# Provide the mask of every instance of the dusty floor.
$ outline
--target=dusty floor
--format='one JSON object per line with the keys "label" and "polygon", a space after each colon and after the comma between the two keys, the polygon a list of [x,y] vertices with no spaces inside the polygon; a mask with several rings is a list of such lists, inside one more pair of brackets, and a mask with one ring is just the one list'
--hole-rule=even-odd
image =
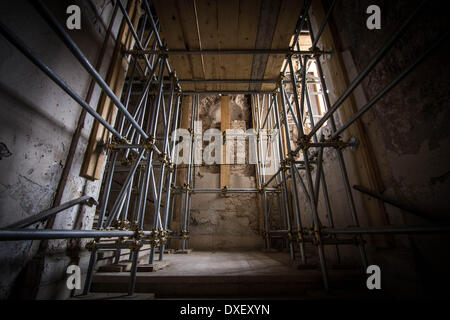
{"label": "dusty floor", "polygon": [[284,275],[302,272],[294,269],[290,266],[289,256],[287,253],[277,252],[269,253],[253,251],[243,252],[216,252],[194,251],[189,254],[165,254],[164,260],[169,261],[170,265],[163,269],[150,274],[151,276],[170,275],[254,275],[260,274],[271,275],[275,274]]}
{"label": "dusty floor", "polygon": [[[165,254],[165,260],[171,263],[163,269],[152,272],[138,272],[136,283],[136,293],[154,293],[156,298],[190,298],[194,297],[211,298],[221,297],[272,298],[280,298],[293,297],[310,298],[312,291],[314,296],[324,294],[321,271],[317,268],[311,269],[299,269],[296,264],[291,262],[288,252],[260,252],[256,251],[240,252],[216,252],[194,251],[189,254]],[[92,287],[92,292],[127,292],[130,276],[129,272],[96,272]],[[329,269],[329,276],[331,293],[346,290],[354,291],[363,289],[364,282],[358,270],[337,270]],[[147,263],[149,256],[143,256],[140,262]]]}

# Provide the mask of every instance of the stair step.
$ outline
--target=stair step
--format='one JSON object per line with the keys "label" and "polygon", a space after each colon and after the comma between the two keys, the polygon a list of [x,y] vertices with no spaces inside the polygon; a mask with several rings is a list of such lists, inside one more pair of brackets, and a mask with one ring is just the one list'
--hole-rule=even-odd
{"label": "stair step", "polygon": [[[323,286],[321,274],[318,270],[304,270],[303,276],[295,275],[241,275],[237,276],[219,275],[168,276],[138,272],[136,280],[136,293],[155,293],[157,298],[204,297],[218,296],[261,297],[283,297],[304,295],[311,290],[322,290]],[[93,277],[92,292],[126,292],[130,280],[129,273],[98,273]],[[341,271],[339,275],[330,275],[330,287],[337,289],[362,289],[363,282],[358,274]]]}

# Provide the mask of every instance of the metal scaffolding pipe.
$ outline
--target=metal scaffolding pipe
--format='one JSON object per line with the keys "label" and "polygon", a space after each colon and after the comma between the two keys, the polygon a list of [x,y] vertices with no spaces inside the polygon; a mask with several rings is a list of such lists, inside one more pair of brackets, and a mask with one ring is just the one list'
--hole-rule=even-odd
{"label": "metal scaffolding pipe", "polygon": [[327,112],[317,123],[312,129],[310,133],[308,134],[308,138],[311,138],[322,126],[331,116],[342,104],[345,100],[361,82],[367,75],[392,47],[398,39],[403,33],[409,25],[415,18],[420,12],[422,8],[426,1],[422,1],[396,31],[388,40],[377,52],[372,58],[368,64],[351,83],[341,96],[337,100],[333,105]]}
{"label": "metal scaffolding pipe", "polygon": [[332,138],[336,138],[345,130],[349,127],[356,121],[373,106],[386,94],[392,89],[403,79],[412,71],[425,60],[427,56],[444,42],[445,38],[447,38],[450,32],[450,31],[447,31],[437,40],[423,53],[408,67],[401,72],[393,81],[386,86],[377,94],[365,105],[361,108],[354,114],[351,117],[347,122],[332,135]]}
{"label": "metal scaffolding pipe", "polygon": [[4,24],[0,22],[0,33],[9,41],[24,55],[51,79],[62,89],[86,110],[90,114],[118,139],[123,139],[123,137],[104,119],[84,100],[51,69],[37,57],[37,55],[30,49],[10,30]]}
{"label": "metal scaffolding pipe", "polygon": [[288,50],[280,49],[282,50],[268,49],[232,49],[210,50],[148,50],[127,50],[123,53],[136,55],[153,54],[176,55],[226,55],[230,54],[237,55],[248,55],[259,54],[278,55],[282,54],[291,55],[305,55],[320,54],[324,54],[331,53],[328,51],[317,51],[317,52],[306,50]]}
{"label": "metal scaffolding pipe", "polygon": [[90,196],[82,196],[82,197],[67,202],[55,207],[49,209],[32,216],[19,221],[10,225],[9,225],[1,229],[6,229],[25,228],[37,222],[43,221],[56,214],[67,209],[79,204],[85,204],[90,206],[94,205],[98,205],[96,200]]}
{"label": "metal scaffolding pipe", "polygon": [[374,234],[423,234],[446,233],[450,233],[450,227],[442,226],[444,227],[433,227],[411,226],[388,226],[384,227],[369,227],[365,228],[363,227],[333,228],[325,228],[321,230],[325,234],[346,234],[351,235]]}
{"label": "metal scaffolding pipe", "polygon": [[14,230],[0,230],[0,240],[3,241],[34,240],[51,239],[64,239],[87,238],[103,238],[126,237],[134,237],[134,231],[114,231],[92,230],[59,230],[41,229],[37,230],[33,229],[16,229]]}
{"label": "metal scaffolding pipe", "polygon": [[57,20],[44,4],[39,0],[28,0],[31,4],[39,13],[50,26],[69,49],[81,64],[96,81],[108,96],[142,136],[145,140],[149,137],[147,135],[127,110],[108,85],[99,74],[84,55]]}

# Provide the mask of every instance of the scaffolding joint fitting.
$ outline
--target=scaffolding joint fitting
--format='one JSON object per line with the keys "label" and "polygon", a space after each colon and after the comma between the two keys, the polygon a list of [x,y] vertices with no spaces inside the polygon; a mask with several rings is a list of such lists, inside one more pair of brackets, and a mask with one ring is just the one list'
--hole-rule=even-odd
{"label": "scaffolding joint fitting", "polygon": [[89,241],[85,246],[86,249],[91,252],[96,250],[97,246],[97,241],[95,240],[91,240],[93,241]]}
{"label": "scaffolding joint fitting", "polygon": [[187,240],[189,237],[189,231],[185,229],[181,231],[181,234],[182,240]]}
{"label": "scaffolding joint fitting", "polygon": [[[109,143],[105,142],[103,139],[99,139],[97,142],[96,147],[96,151],[100,154],[105,154],[107,149],[109,149]],[[115,149],[114,151],[116,151]]]}
{"label": "scaffolding joint fitting", "polygon": [[130,222],[126,220],[122,220],[116,219],[112,221],[112,227],[119,230],[128,230],[130,226]]}
{"label": "scaffolding joint fitting", "polygon": [[134,239],[136,240],[140,240],[144,238],[144,231],[142,229],[138,228],[134,231]]}
{"label": "scaffolding joint fitting", "polygon": [[171,232],[167,229],[162,229],[161,231],[160,229],[159,237],[159,241],[160,245],[165,245],[167,241],[169,236],[169,232]]}
{"label": "scaffolding joint fitting", "polygon": [[304,241],[302,231],[297,231],[297,240],[298,244],[300,244],[304,243]]}
{"label": "scaffolding joint fitting", "polygon": [[307,150],[309,147],[309,139],[307,135],[301,135],[297,140],[298,147],[300,147],[300,149]]}
{"label": "scaffolding joint fitting", "polygon": [[285,171],[289,170],[294,162],[291,161],[294,159],[290,158],[285,158],[287,159],[282,159],[280,162],[280,169],[285,172]]}
{"label": "scaffolding joint fitting", "polygon": [[186,192],[187,193],[193,193],[193,192],[189,184],[184,183],[182,188],[181,190]]}
{"label": "scaffolding joint fitting", "polygon": [[320,229],[316,226],[315,225],[312,231],[314,237],[313,238],[313,243],[318,246],[322,244],[321,234]]}
{"label": "scaffolding joint fitting", "polygon": [[149,237],[149,243],[152,248],[159,246],[160,242],[160,231],[156,229],[153,229]]}
{"label": "scaffolding joint fitting", "polygon": [[293,239],[293,234],[291,229],[290,228],[287,232],[288,240],[291,242]]}
{"label": "scaffolding joint fitting", "polygon": [[156,137],[149,135],[147,139],[144,142],[144,148],[148,150],[148,151],[152,150],[155,146],[156,141]]}
{"label": "scaffolding joint fitting", "polygon": [[308,49],[313,53],[310,56],[310,58],[320,57],[324,52],[317,46],[316,46],[313,48]]}
{"label": "scaffolding joint fitting", "polygon": [[140,250],[143,245],[142,241],[140,240],[135,240],[131,242],[130,242],[128,246],[128,248],[131,250],[129,251],[138,252]]}
{"label": "scaffolding joint fitting", "polygon": [[162,165],[166,167],[170,167],[172,165],[173,167],[173,163],[170,158],[167,154],[168,153],[163,152],[159,157],[161,164]]}

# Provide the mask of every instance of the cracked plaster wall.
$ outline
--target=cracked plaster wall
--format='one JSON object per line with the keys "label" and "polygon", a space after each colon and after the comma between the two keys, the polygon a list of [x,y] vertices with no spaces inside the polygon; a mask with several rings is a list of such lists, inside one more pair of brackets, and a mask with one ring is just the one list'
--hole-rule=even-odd
{"label": "cracked plaster wall", "polygon": [[[67,155],[71,140],[82,108],[2,37],[0,37],[0,135],[0,140],[11,154],[5,158],[3,150],[0,162],[0,228],[51,207]],[[90,77],[64,45],[26,0],[1,2],[0,7],[1,20],[10,28],[46,63],[72,87],[81,97],[85,97],[89,85]],[[94,66],[105,34],[105,24],[109,23],[112,6],[105,0],[90,1],[44,1],[64,26],[67,8],[70,4],[77,4],[81,7],[82,29],[68,32]],[[65,253],[68,247],[83,248],[85,241],[71,243],[67,240],[51,240],[49,244],[48,255],[45,261],[44,270],[35,270],[43,273],[37,298],[63,298],[70,293],[65,287],[65,270],[68,264],[74,263]],[[0,298],[8,298],[16,280],[27,282],[23,269],[37,251],[39,241],[0,242]],[[61,202],[63,203],[83,195],[90,195],[97,199],[100,185],[100,181],[89,181],[79,176],[80,169],[93,121],[88,114]],[[53,229],[91,228],[96,207],[76,206],[57,215]],[[111,57],[113,42],[112,38],[100,72],[104,77]],[[96,107],[100,91],[96,86],[90,105]],[[82,250],[80,265],[84,266],[87,258]],[[115,24],[113,33],[117,34],[119,23]],[[42,228],[44,224],[40,223],[30,228]]]}

